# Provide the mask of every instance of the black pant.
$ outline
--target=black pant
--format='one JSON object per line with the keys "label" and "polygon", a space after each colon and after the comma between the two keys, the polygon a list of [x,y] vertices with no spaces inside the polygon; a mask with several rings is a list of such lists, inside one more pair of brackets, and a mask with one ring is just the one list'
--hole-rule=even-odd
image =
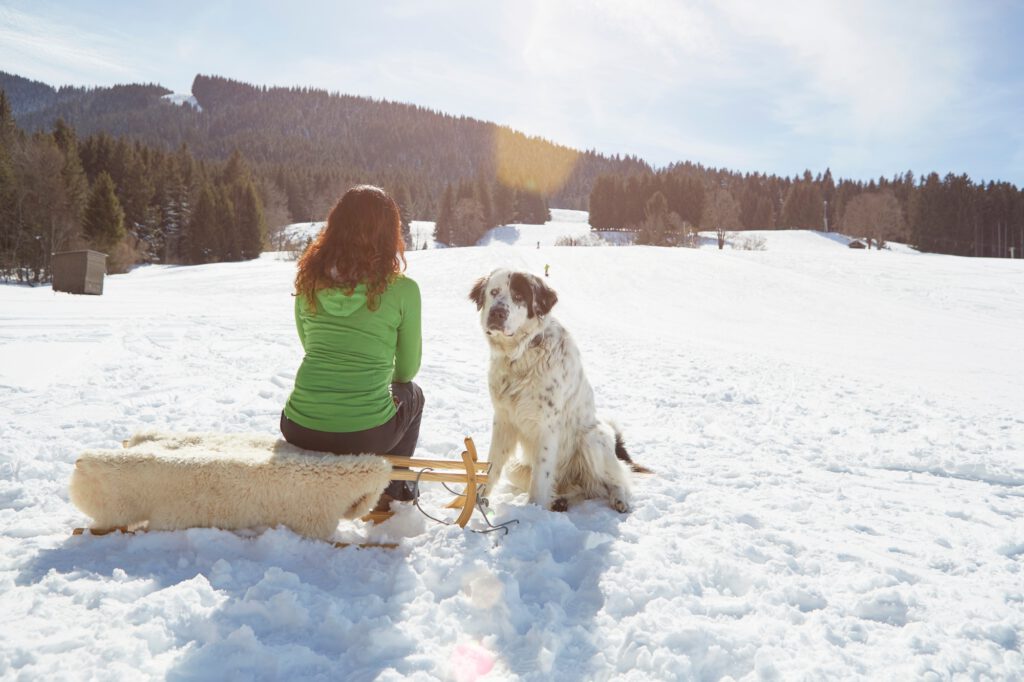
{"label": "black pant", "polygon": [[[397,405],[397,413],[386,423],[366,430],[353,432],[324,432],[306,428],[290,420],[282,413],[280,423],[281,432],[286,441],[303,449],[345,455],[369,453],[386,454],[408,457],[413,455],[418,438],[424,403],[424,396],[419,386],[412,382],[391,384],[391,390]],[[412,482],[392,481],[384,492],[397,500],[412,500],[415,496]]]}

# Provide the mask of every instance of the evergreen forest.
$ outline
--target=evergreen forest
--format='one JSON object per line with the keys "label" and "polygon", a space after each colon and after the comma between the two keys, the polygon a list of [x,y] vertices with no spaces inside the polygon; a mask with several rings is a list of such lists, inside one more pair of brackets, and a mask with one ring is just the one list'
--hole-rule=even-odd
{"label": "evergreen forest", "polygon": [[474,244],[489,227],[511,223],[541,223],[550,218],[549,206],[589,210],[593,230],[635,230],[638,244],[693,246],[698,230],[801,229],[840,231],[880,248],[888,241],[906,242],[924,251],[968,256],[1021,257],[1024,252],[1024,197],[1014,184],[951,174],[902,172],[868,181],[834,178],[830,170],[787,177],[707,167],[686,161],[655,170],[640,159],[576,150],[495,124],[411,105],[312,89],[255,86],[215,76],[197,75],[186,103],[158,84],[134,84],[100,88],[54,87],[0,71],[0,279],[33,283],[48,281],[50,253],[89,247],[109,253],[108,266],[115,273],[138,263],[199,263],[256,258],[263,249],[282,247],[279,228],[289,223],[322,220],[345,188],[366,182],[384,187],[399,203],[407,236],[411,219],[436,220],[436,240],[454,246]]}

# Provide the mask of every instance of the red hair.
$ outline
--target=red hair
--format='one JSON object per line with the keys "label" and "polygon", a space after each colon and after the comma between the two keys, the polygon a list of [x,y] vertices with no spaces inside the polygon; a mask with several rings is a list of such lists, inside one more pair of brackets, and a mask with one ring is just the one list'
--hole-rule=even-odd
{"label": "red hair", "polygon": [[380,296],[405,268],[404,243],[401,233],[401,217],[396,203],[380,188],[368,185],[359,185],[348,190],[329,213],[325,228],[300,258],[295,282],[296,294],[305,296],[311,310],[316,311],[315,295],[320,289],[341,288],[346,295],[351,295],[357,285],[367,284],[367,309],[376,311]]}

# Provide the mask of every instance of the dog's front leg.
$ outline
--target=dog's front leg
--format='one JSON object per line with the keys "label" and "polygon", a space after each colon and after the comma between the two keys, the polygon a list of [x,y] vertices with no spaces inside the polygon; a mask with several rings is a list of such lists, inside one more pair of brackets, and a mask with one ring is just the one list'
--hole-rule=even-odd
{"label": "dog's front leg", "polygon": [[515,448],[517,437],[515,430],[508,420],[496,414],[493,419],[492,430],[492,437],[489,451],[488,460],[490,465],[488,473],[488,481],[483,490],[483,496],[487,497],[494,488],[508,459]]}
{"label": "dog's front leg", "polygon": [[554,497],[558,442],[557,434],[553,431],[549,431],[542,436],[536,445],[537,449],[535,454],[529,496],[530,501],[546,509],[551,509]]}

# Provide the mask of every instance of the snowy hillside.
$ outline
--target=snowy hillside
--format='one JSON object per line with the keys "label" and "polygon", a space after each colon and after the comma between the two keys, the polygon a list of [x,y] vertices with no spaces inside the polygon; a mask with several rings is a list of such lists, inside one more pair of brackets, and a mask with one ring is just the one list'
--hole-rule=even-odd
{"label": "snowy hillside", "polygon": [[[568,237],[581,238],[590,236],[592,231],[588,222],[588,212],[565,209],[551,209],[552,219],[543,225],[523,224],[514,224],[499,226],[488,231],[477,243],[482,246],[493,245],[526,246],[552,246],[559,238]],[[422,249],[424,244],[429,248],[437,248],[438,243],[434,241],[434,231],[435,225],[433,221],[411,221],[410,228],[413,243],[416,249]],[[296,223],[283,228],[286,238],[297,243],[302,243],[308,238],[316,236],[324,226],[322,222]],[[615,244],[628,240],[627,234],[599,232],[598,235],[607,242]]]}
{"label": "snowy hillside", "polygon": [[[543,225],[521,224],[502,225],[489,230],[477,243],[481,246],[516,246],[531,247],[555,245],[558,240],[566,238],[592,239],[595,235],[610,245],[624,245],[632,242],[632,232],[593,231],[589,224],[587,211],[551,208],[552,219]],[[826,233],[808,230],[745,230],[727,233],[726,248],[741,250],[743,241],[754,240],[759,241],[761,250],[785,251],[791,253],[799,253],[848,248],[851,237],[835,232]],[[435,248],[439,245],[433,239],[435,223],[431,221],[410,221],[412,241],[416,249]],[[325,223],[321,222],[296,223],[286,226],[283,231],[286,239],[299,245],[319,234]],[[717,241],[714,232],[700,232],[701,242],[704,247],[717,248]],[[918,253],[907,246],[893,243],[887,249],[904,253]]]}
{"label": "snowy hillside", "polygon": [[[942,257],[770,245],[768,251],[548,247],[553,239],[522,227],[513,240],[494,234],[493,246],[409,252],[409,275],[419,281],[424,297],[424,363],[418,380],[428,398],[417,455],[449,456],[469,433],[486,454],[491,418],[486,382],[487,352],[468,293],[474,279],[500,265],[540,272],[547,263],[560,300],[553,312],[576,337],[600,409],[619,418],[634,458],[658,472],[635,481],[635,511],[625,517],[594,501],[559,515],[530,506],[521,495],[499,494],[495,501],[497,520],[520,520],[505,538],[435,525],[409,509],[379,528],[343,522],[338,538],[398,539],[399,550],[336,549],[277,528],[253,537],[213,530],[71,538],[86,518],[67,501],[67,483],[76,457],[85,448],[112,447],[138,429],[274,433],[301,357],[293,326],[291,288],[295,263],[268,255],[255,262],[187,267],[152,266],[107,279],[103,297],[80,297],[21,287],[0,287],[0,626],[0,679],[306,679],[357,680],[1020,679],[1024,665],[1024,302],[1022,261]],[[430,484],[424,503],[437,512],[449,495]],[[814,233],[784,237],[829,246]]]}

